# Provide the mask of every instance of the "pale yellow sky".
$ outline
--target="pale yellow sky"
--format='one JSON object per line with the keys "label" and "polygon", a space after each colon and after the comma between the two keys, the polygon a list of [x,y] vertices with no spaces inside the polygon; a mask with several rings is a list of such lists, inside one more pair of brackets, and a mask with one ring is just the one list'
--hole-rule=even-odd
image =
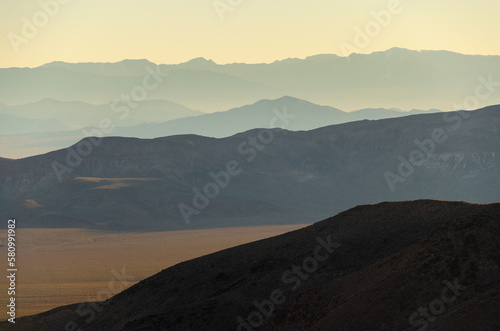
{"label": "pale yellow sky", "polygon": [[[496,0],[300,0],[76,0],[0,0],[0,67],[33,67],[54,61],[79,62],[115,62],[120,60],[145,58],[157,63],[181,63],[196,57],[205,57],[219,63],[244,62],[250,63],[267,62],[292,57],[303,58],[314,54],[327,53],[345,55],[352,45],[359,54],[399,47],[420,50],[447,50],[470,54],[500,54],[500,21],[497,16],[500,11],[500,1]],[[392,11],[390,18],[378,24],[371,12]],[[369,38],[356,41],[356,27],[363,29],[372,27]],[[226,6],[227,11],[218,14],[214,5]],[[48,4],[44,11],[42,3]]]}

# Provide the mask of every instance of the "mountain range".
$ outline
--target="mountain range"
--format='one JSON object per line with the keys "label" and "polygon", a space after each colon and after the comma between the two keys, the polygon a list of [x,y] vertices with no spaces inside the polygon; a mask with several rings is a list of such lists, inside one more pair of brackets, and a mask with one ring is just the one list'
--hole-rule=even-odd
{"label": "mountain range", "polygon": [[[96,104],[107,104],[125,94],[131,94],[137,86],[142,86],[150,77],[150,85],[157,81],[159,86],[147,91],[146,98],[167,100],[205,112],[219,111],[257,102],[263,99],[273,99],[289,95],[318,104],[331,105],[348,111],[367,108],[431,109],[453,110],[468,97],[474,94],[480,78],[493,81],[493,87],[497,88],[500,75],[500,56],[467,55],[444,51],[416,51],[394,48],[386,51],[369,54],[352,54],[347,57],[326,54],[310,56],[304,59],[287,59],[271,63],[251,64],[237,63],[221,65],[202,58],[175,65],[157,64],[144,60],[126,60],[116,63],[74,63],[54,62],[35,68],[0,68],[0,99],[4,104],[15,105],[37,102],[47,98],[63,101],[78,101]],[[486,100],[480,99],[475,108],[500,103],[500,98],[496,92]]]}
{"label": "mountain range", "polygon": [[[225,111],[169,121],[162,123],[152,123],[117,129],[118,135],[122,136],[144,138],[155,138],[167,135],[194,134],[218,138],[226,137],[255,128],[274,128],[278,126],[294,131],[310,130],[330,125],[350,122],[364,119],[373,120],[377,119],[401,117],[411,114],[417,114],[439,112],[439,110],[433,109],[425,111],[415,109],[407,112],[396,109],[364,109],[351,112],[347,112],[328,106],[321,106],[296,98],[287,96],[274,100],[262,100],[254,104],[236,108]],[[286,123],[277,123],[276,118],[284,120]]]}
{"label": "mountain range", "polygon": [[[54,128],[46,126],[41,123],[38,128],[29,129],[12,122],[9,131],[2,130],[1,134],[11,133],[60,131],[74,129],[79,129],[83,127],[98,125],[99,121],[106,117],[119,117],[122,113],[113,112],[111,107],[107,104],[96,105],[83,102],[63,102],[51,99],[45,99],[38,102],[14,106],[0,105],[0,114],[15,116],[26,119],[42,121],[57,121],[63,124],[62,127]],[[175,103],[164,100],[147,100],[136,104],[137,107],[129,111],[126,118],[116,120],[117,124],[121,126],[128,126],[140,124],[147,122],[163,122],[180,118],[205,114],[203,112],[191,109]]]}
{"label": "mountain range", "polygon": [[[236,108],[226,111],[207,114],[170,102],[162,100],[145,101],[138,103],[135,109],[109,105],[96,105],[80,102],[62,102],[48,99],[32,104],[13,106],[0,106],[0,118],[4,117],[6,121],[0,124],[0,141],[2,145],[1,155],[5,157],[18,158],[50,152],[76,143],[84,137],[91,135],[155,138],[180,134],[194,134],[222,138],[255,128],[270,128],[277,126],[270,121],[277,116],[291,116],[287,128],[293,130],[309,130],[329,125],[364,119],[375,119],[399,117],[411,114],[438,112],[435,108],[427,111],[420,110],[404,111],[396,109],[367,109],[351,112],[345,112],[332,107],[316,105],[306,101],[290,97],[283,97],[275,100],[262,100],[254,104]],[[96,130],[103,121],[108,121],[114,128],[109,130]]]}
{"label": "mountain range", "polygon": [[[343,57],[327,54],[255,64],[236,63],[220,64],[200,57],[181,64],[158,64],[145,60],[125,60],[115,63],[68,63],[57,61],[34,68],[0,68],[0,219],[16,218],[20,236],[24,228],[77,229],[109,234],[139,232],[146,237],[153,231],[234,228],[282,224],[313,224],[299,230],[217,252],[174,265],[109,298],[97,295],[99,302],[84,302],[61,307],[33,316],[18,316],[15,329],[24,330],[340,330],[499,330],[500,301],[500,164],[500,56],[467,55],[443,51],[417,51],[395,48],[384,51]],[[93,240],[86,240],[78,248],[78,255],[86,259]],[[125,271],[116,280],[128,281]],[[1,331],[8,323],[0,321]]]}
{"label": "mountain range", "polygon": [[[0,159],[0,218],[14,215],[25,220],[23,227],[76,227],[117,230],[163,230],[268,224],[301,223],[318,220],[360,204],[426,198],[486,203],[496,202],[500,197],[500,168],[497,161],[500,144],[500,105],[469,112],[430,113],[383,120],[366,120],[330,126],[308,131],[291,131],[284,128],[256,129],[219,139],[193,135],[181,135],[152,139],[122,138],[86,138],[66,149],[19,160]],[[270,115],[276,116],[276,123],[285,126],[286,122],[270,110]]]}

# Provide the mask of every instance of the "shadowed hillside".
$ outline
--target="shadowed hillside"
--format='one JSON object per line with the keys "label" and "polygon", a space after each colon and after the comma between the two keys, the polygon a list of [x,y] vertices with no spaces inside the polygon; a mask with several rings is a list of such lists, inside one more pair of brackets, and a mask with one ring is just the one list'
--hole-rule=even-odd
{"label": "shadowed hillside", "polygon": [[43,314],[19,319],[16,324],[19,330],[55,330],[70,326],[88,330],[251,330],[259,328],[268,330],[416,330],[425,323],[429,329],[452,330],[493,330],[498,324],[500,265],[499,245],[500,225],[500,204],[478,205],[456,202],[421,200],[359,206],[329,219],[290,233],[233,248],[179,264],[156,274],[97,306],[102,312],[95,313],[88,305],[62,307]]}

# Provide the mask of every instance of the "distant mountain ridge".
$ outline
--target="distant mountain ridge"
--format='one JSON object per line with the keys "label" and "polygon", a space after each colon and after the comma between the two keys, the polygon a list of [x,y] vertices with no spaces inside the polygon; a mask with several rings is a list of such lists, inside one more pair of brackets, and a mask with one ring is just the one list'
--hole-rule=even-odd
{"label": "distant mountain ridge", "polygon": [[[255,129],[218,140],[189,134],[147,140],[113,137],[104,139],[97,144],[95,138],[88,138],[69,148],[20,160],[0,160],[0,218],[15,215],[25,220],[24,227],[78,227],[103,229],[156,230],[268,224],[300,223],[308,219],[319,219],[362,203],[427,198],[485,203],[500,200],[500,166],[497,159],[500,146],[500,105],[471,112],[435,113],[372,121],[367,120],[325,127],[310,131],[269,130]],[[36,201],[40,208],[26,208],[26,200]]]}
{"label": "distant mountain ridge", "polygon": [[[98,123],[104,118],[112,118],[121,116],[125,113],[113,111],[119,106],[112,107],[112,103],[106,104],[91,104],[79,101],[67,102],[51,99],[44,99],[37,102],[28,104],[11,106],[0,105],[0,114],[4,114],[37,120],[56,120],[62,122],[68,130],[88,126],[98,126]],[[200,111],[191,109],[179,104],[165,100],[146,100],[136,104],[138,105],[134,108],[130,107],[124,118],[115,120],[116,125],[121,126],[125,126],[141,124],[145,122],[161,122],[186,117],[200,115],[205,113]],[[13,124],[12,130],[21,129]],[[43,130],[36,130],[42,133]],[[5,133],[0,130],[0,134]]]}
{"label": "distant mountain ridge", "polygon": [[[176,65],[155,64],[147,60],[126,60],[116,63],[72,63],[54,62],[35,68],[12,68],[0,69],[0,101],[9,104],[20,104],[37,101],[44,98],[51,98],[64,101],[82,101],[92,103],[107,103],[121,93],[125,93],[141,82],[147,67],[160,71],[164,80],[160,87],[150,93],[149,98],[168,100],[207,112],[218,111],[256,102],[262,99],[275,99],[287,94],[319,104],[333,105],[349,111],[372,107],[410,109],[416,108],[425,109],[436,108],[444,110],[453,110],[455,105],[474,93],[478,83],[478,77],[491,77],[495,83],[500,80],[500,56],[467,55],[444,51],[416,51],[394,48],[386,51],[369,54],[352,54],[346,58],[327,54],[311,56],[304,59],[287,59],[270,63],[250,64],[236,63],[222,65],[200,58]],[[500,97],[497,92],[485,100],[479,100],[477,107],[500,103]],[[31,81],[27,87],[25,81]]]}
{"label": "distant mountain ridge", "polygon": [[[80,102],[63,102],[47,99],[34,104],[0,107],[0,113],[11,114],[44,120],[58,119],[64,123],[63,129],[38,122],[36,126],[26,126],[22,123],[17,126],[15,122],[5,123],[7,131],[0,131],[0,142],[2,146],[1,156],[19,158],[52,151],[76,143],[84,137],[90,135],[116,136],[146,138],[155,138],[180,134],[194,134],[220,138],[225,137],[256,128],[270,128],[284,125],[271,122],[278,117],[288,117],[284,126],[290,130],[310,130],[329,125],[365,119],[376,119],[400,117],[410,114],[437,112],[438,110],[423,111],[417,110],[406,112],[393,109],[368,109],[347,113],[332,107],[316,105],[306,101],[287,96],[274,100],[262,100],[254,104],[232,109],[227,111],[205,114],[171,102],[160,100],[143,101],[134,109],[130,108],[124,119],[124,112],[116,113],[111,105],[92,105]],[[109,119],[115,127],[108,132],[94,130],[103,119]]]}
{"label": "distant mountain ridge", "polygon": [[[325,126],[367,119],[368,120],[401,117],[411,114],[419,114],[436,112],[440,110],[413,110],[408,112],[392,109],[368,109],[351,112],[345,112],[339,109],[327,106],[316,105],[307,101],[288,96],[273,100],[262,100],[251,105],[235,108],[222,112],[211,113],[193,117],[185,118],[159,123],[145,124],[119,129],[116,133],[121,136],[127,137],[150,138],[155,138],[168,135],[189,134],[194,134],[218,138],[226,137],[255,128],[267,128],[282,127],[292,131],[311,130]],[[277,116],[286,117],[286,125],[273,123],[273,121]]]}
{"label": "distant mountain ridge", "polygon": [[5,114],[0,113],[0,134],[22,134],[34,132],[47,132],[62,131],[68,129],[68,127],[64,125],[58,120],[53,118],[49,119],[30,119],[18,116]]}

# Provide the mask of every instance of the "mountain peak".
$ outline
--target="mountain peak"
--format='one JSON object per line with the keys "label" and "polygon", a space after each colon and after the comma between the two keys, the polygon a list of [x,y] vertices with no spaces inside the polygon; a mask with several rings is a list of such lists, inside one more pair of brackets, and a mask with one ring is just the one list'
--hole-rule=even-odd
{"label": "mountain peak", "polygon": [[316,54],[318,55],[314,55],[306,57],[305,60],[310,62],[319,63],[328,63],[339,59],[341,57],[335,54]]}
{"label": "mountain peak", "polygon": [[40,66],[41,67],[57,67],[64,66],[69,64],[68,62],[60,61],[53,61],[48,63],[47,63]]}
{"label": "mountain peak", "polygon": [[416,53],[420,51],[407,49],[405,48],[397,47],[393,47],[389,49],[385,52],[396,53]]}
{"label": "mountain peak", "polygon": [[138,64],[145,65],[143,64],[150,65],[156,65],[156,64],[146,59],[125,59],[116,63],[123,64]]}
{"label": "mountain peak", "polygon": [[305,100],[290,96],[286,95],[277,99],[274,100],[277,101],[285,101],[302,102],[306,102]]}
{"label": "mountain peak", "polygon": [[44,104],[63,103],[63,102],[60,101],[53,98],[44,98],[40,100],[39,103]]}
{"label": "mountain peak", "polygon": [[[308,104],[313,105],[311,102],[291,96],[286,95],[276,99],[264,99],[256,102],[255,105],[260,104],[270,103],[273,104],[280,104],[284,103],[289,104],[297,104],[299,103],[304,104]],[[317,105],[316,105],[314,106],[319,106]]]}
{"label": "mountain peak", "polygon": [[184,63],[184,64],[197,65],[216,65],[216,64],[213,60],[209,59],[205,59],[204,57],[196,57],[198,58],[194,58]]}

